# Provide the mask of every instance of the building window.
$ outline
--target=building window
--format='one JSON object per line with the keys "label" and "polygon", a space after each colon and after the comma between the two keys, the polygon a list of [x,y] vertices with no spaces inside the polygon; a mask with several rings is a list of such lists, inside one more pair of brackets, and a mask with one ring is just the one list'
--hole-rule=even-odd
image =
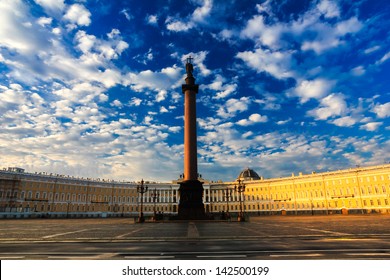
{"label": "building window", "polygon": [[38,193],[37,191],[35,194],[35,199],[39,199],[40,195],[39,191]]}

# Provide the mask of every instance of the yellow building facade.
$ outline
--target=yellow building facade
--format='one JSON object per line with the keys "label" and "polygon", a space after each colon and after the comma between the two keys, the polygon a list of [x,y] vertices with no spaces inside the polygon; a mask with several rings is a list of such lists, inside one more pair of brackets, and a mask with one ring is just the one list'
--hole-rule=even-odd
{"label": "yellow building facade", "polygon": [[[353,213],[390,213],[390,164],[368,167],[360,167],[330,172],[292,175],[291,177],[264,179],[260,177],[255,179],[251,177],[247,178],[239,178],[245,184],[245,191],[242,197],[244,210],[248,213],[255,213],[262,215],[283,214],[281,215],[296,214],[331,214],[340,213],[344,214]],[[237,182],[229,182],[212,186],[214,201],[213,211],[227,211],[228,207],[225,196],[230,191],[233,195],[230,200],[229,212],[238,210],[237,201],[239,200],[233,190]]]}
{"label": "yellow building facade", "polygon": [[[211,217],[220,218],[219,214],[229,212],[233,218],[243,211],[247,215],[292,215],[345,214],[390,213],[390,163],[381,166],[361,167],[329,172],[292,175],[288,177],[264,179],[251,169],[247,169],[241,172],[236,182],[211,182],[203,180],[204,191],[203,198],[206,212]],[[9,168],[0,171],[0,218],[39,217],[122,217],[137,216],[140,210],[142,199],[142,210],[146,216],[152,216],[154,212],[160,212],[168,216],[177,214],[179,199],[179,180],[170,183],[144,182],[148,189],[144,194],[137,193],[137,187],[141,182],[124,182],[86,178],[76,178],[57,174],[35,173],[27,173],[21,168]],[[242,185],[242,192],[238,192],[238,185]]]}
{"label": "yellow building facade", "polygon": [[[76,178],[57,174],[35,173],[26,173],[22,168],[10,168],[0,171],[0,218],[41,217],[107,217],[136,216],[140,209],[140,202],[141,198],[137,190],[138,182],[124,182],[86,178]],[[142,195],[143,210],[147,212],[160,211],[172,212],[176,210],[173,204],[176,200],[177,192],[170,184],[148,182],[148,191]]]}

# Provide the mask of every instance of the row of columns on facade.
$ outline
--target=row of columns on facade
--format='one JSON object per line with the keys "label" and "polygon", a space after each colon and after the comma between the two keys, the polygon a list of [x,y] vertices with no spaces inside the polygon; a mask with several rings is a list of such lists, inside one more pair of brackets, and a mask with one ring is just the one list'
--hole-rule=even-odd
{"label": "row of columns on facade", "polygon": [[[224,193],[224,197],[226,198],[227,205],[228,204],[229,198],[233,196],[232,192],[235,191],[234,192],[238,193],[239,202],[240,208],[240,210],[238,218],[239,221],[244,221],[243,206],[243,202],[242,195],[245,191],[246,186],[245,185],[242,180],[238,180],[236,185],[235,183],[234,188],[234,189],[228,189],[227,187]],[[137,187],[137,193],[139,193],[141,197],[140,200],[139,222],[144,222],[145,220],[143,212],[144,195],[148,193],[149,189],[149,187],[144,184],[144,180],[142,179],[139,186],[138,184]],[[160,196],[161,190],[158,193],[156,188],[151,192],[149,192],[149,198],[151,198],[154,204],[154,212],[153,219],[156,220],[156,202]],[[229,209],[228,205],[226,209]],[[174,194],[177,195],[177,192]]]}

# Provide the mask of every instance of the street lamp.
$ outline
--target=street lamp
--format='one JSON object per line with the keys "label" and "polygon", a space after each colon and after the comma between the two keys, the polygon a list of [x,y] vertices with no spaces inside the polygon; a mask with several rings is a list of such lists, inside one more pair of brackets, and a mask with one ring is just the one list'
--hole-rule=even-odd
{"label": "street lamp", "polygon": [[243,181],[239,179],[238,181],[238,185],[234,185],[234,190],[239,193],[239,198],[240,212],[238,217],[238,221],[241,222],[241,221],[245,221],[245,218],[243,212],[243,202],[241,198],[241,193],[244,193],[246,187],[244,183],[243,185]]}
{"label": "street lamp", "polygon": [[158,192],[157,194],[156,187],[153,192],[151,194],[153,200],[154,206],[153,210],[154,212],[153,217],[153,221],[156,221],[157,220],[156,209],[156,201],[159,197],[160,196]]}
{"label": "street lamp", "polygon": [[143,213],[143,194],[147,192],[148,188],[147,186],[144,186],[144,181],[142,178],[141,183],[141,185],[137,185],[137,193],[141,194],[141,207],[139,213],[139,217],[138,222],[141,223],[145,221],[145,219]]}
{"label": "street lamp", "polygon": [[69,209],[71,202],[72,201],[67,201],[67,207],[66,218],[69,218]]}

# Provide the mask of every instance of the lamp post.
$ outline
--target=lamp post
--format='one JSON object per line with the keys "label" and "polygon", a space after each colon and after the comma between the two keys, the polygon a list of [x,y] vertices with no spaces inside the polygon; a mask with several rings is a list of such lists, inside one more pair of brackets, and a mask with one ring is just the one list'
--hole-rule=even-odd
{"label": "lamp post", "polygon": [[67,207],[66,218],[69,218],[69,209],[71,202],[72,201],[67,201]]}
{"label": "lamp post", "polygon": [[241,221],[245,221],[245,218],[243,212],[243,202],[241,196],[243,195],[240,193],[244,193],[246,187],[244,183],[243,185],[243,181],[239,179],[238,181],[238,185],[234,185],[234,190],[239,193],[239,198],[240,212],[238,217],[238,221],[241,222]]}
{"label": "lamp post", "polygon": [[153,200],[154,206],[153,210],[154,212],[153,217],[153,221],[156,221],[157,220],[156,209],[156,201],[159,197],[160,196],[158,192],[157,194],[156,187],[151,194]]}
{"label": "lamp post", "polygon": [[141,205],[139,213],[139,217],[138,222],[141,223],[145,221],[145,219],[143,213],[143,194],[147,192],[148,188],[147,186],[144,186],[144,181],[142,178],[140,185],[137,185],[137,193],[141,194]]}

